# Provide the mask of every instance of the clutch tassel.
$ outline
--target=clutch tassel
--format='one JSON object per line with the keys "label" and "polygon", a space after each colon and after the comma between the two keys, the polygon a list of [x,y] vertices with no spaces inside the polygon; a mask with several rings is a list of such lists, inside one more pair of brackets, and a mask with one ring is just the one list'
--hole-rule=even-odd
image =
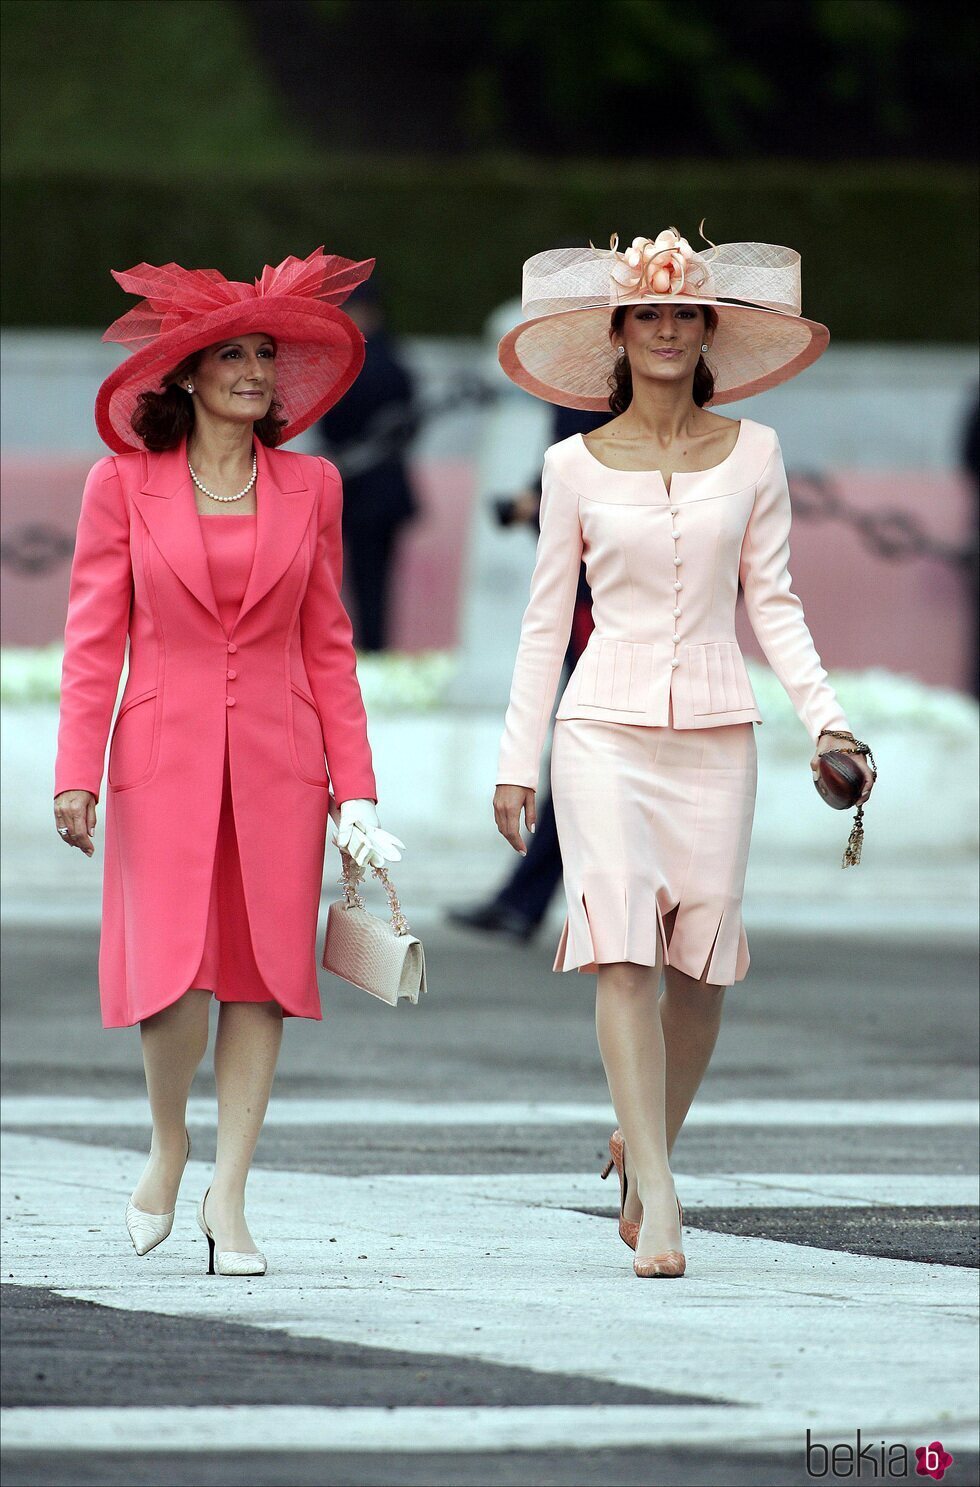
{"label": "clutch tassel", "polygon": [[861,860],[861,851],[863,843],[863,805],[858,805],[853,825],[842,858],[842,868],[859,864]]}

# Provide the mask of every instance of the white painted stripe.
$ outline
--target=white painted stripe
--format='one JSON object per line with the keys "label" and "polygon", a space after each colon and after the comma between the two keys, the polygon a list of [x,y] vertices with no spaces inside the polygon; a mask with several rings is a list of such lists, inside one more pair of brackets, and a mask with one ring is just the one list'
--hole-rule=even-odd
{"label": "white painted stripe", "polygon": [[[265,1123],[268,1127],[350,1125],[393,1129],[416,1126],[520,1126],[615,1125],[613,1107],[601,1102],[543,1102],[499,1101],[417,1102],[387,1099],[336,1099],[272,1098]],[[827,1100],[745,1099],[695,1102],[686,1118],[685,1127],[710,1126],[741,1127],[883,1126],[898,1127],[977,1126],[980,1122],[980,1107],[972,1100]],[[0,1102],[0,1122],[8,1126],[39,1127],[56,1125],[94,1127],[149,1125],[146,1097],[8,1096]],[[192,1126],[213,1127],[216,1121],[215,1101],[194,1096],[188,1103],[188,1121]]]}
{"label": "white painted stripe", "polygon": [[[696,1229],[698,1208],[742,1209],[856,1207],[973,1207],[980,1204],[980,1175],[951,1173],[828,1173],[767,1171],[691,1172],[678,1168],[674,1174],[689,1228]],[[405,1197],[423,1187],[439,1205],[486,1201],[530,1208],[613,1211],[618,1206],[618,1189],[614,1179],[602,1184],[597,1169],[580,1173],[531,1172],[382,1174],[360,1176],[332,1175],[324,1180],[340,1185],[345,1194],[344,1207],[364,1201],[363,1190],[382,1183],[385,1190]],[[78,1145],[39,1134],[8,1131],[0,1138],[5,1181],[42,1180],[60,1190],[85,1186],[76,1176],[82,1157]],[[144,1162],[143,1150],[116,1149],[84,1147],[114,1157],[118,1192],[134,1183]],[[206,1186],[206,1166],[192,1157],[186,1182],[189,1188],[197,1172]],[[277,1171],[260,1159],[252,1169],[263,1176]],[[177,1199],[182,1209],[197,1201],[190,1195]],[[300,1171],[289,1174],[298,1181],[317,1175]]]}
{"label": "white painted stripe", "polygon": [[[976,1207],[980,1201],[980,1178],[976,1175],[926,1174],[738,1172],[726,1174],[675,1171],[677,1190],[685,1209],[685,1227],[698,1228],[698,1209],[798,1209],[875,1207]],[[548,1207],[614,1211],[618,1206],[618,1184],[604,1192],[595,1172],[583,1174],[542,1174],[526,1173],[438,1177],[431,1179],[479,1197]],[[411,1180],[394,1177],[389,1181]]]}
{"label": "white painted stripe", "polygon": [[[818,1408],[808,1407],[805,1423],[790,1410],[767,1411],[765,1441],[760,1441],[759,1410],[734,1407],[630,1406],[446,1407],[347,1408],[243,1405],[220,1407],[9,1408],[0,1413],[5,1448],[26,1450],[227,1452],[235,1450],[398,1452],[536,1450],[710,1446],[734,1450],[803,1450],[807,1425],[812,1437],[827,1444],[854,1439],[855,1419],[832,1418]],[[861,1424],[862,1444],[903,1441],[912,1455],[915,1446],[939,1437],[951,1452],[976,1450],[976,1432],[969,1422],[924,1422],[917,1430],[879,1419]]]}

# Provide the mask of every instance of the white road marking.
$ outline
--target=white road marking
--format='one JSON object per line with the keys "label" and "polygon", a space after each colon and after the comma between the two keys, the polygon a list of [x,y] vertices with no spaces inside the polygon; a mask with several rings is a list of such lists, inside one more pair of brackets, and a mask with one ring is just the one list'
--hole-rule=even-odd
{"label": "white road marking", "polygon": [[[559,1185],[584,1194],[586,1178],[381,1176],[353,1178],[257,1169],[249,1182],[249,1225],[271,1261],[269,1275],[248,1283],[205,1275],[205,1244],[193,1225],[193,1203],[207,1184],[210,1169],[192,1159],[172,1238],[141,1261],[132,1253],[123,1225],[124,1202],[144,1162],[140,1153],[8,1132],[3,1274],[14,1281],[128,1311],[229,1322],[379,1348],[473,1359],[718,1399],[719,1406],[645,1411],[648,1425],[699,1442],[699,1420],[721,1440],[771,1449],[778,1438],[799,1446],[808,1422],[834,1439],[853,1439],[855,1427],[899,1440],[942,1438],[972,1419],[975,1401],[976,1277],[967,1269],[869,1257],[692,1228],[684,1236],[690,1271],[680,1282],[638,1282],[611,1220],[552,1206]],[[815,1195],[822,1185],[853,1203],[866,1200],[861,1177],[795,1175],[790,1185]],[[581,1409],[563,1445],[588,1445],[591,1410]],[[677,1178],[684,1201],[700,1202],[704,1178]],[[466,1416],[439,1411],[452,1446],[467,1447],[447,1423]],[[932,1177],[933,1202],[949,1196],[949,1178]],[[759,1174],[753,1179],[777,1191],[787,1175]],[[512,1410],[493,1415],[501,1442]],[[591,1175],[590,1197],[606,1192]],[[732,1191],[743,1179],[738,1173],[724,1180]]]}
{"label": "white road marking", "polygon": [[[10,1408],[0,1413],[6,1449],[105,1451],[166,1451],[225,1452],[237,1450],[393,1452],[536,1450],[712,1446],[742,1450],[760,1450],[758,1413],[755,1409],[657,1406],[421,1407],[313,1407],[244,1405],[219,1407]],[[765,1451],[804,1449],[807,1425],[816,1439],[832,1444],[834,1422],[825,1422],[820,1410],[809,1410],[804,1421],[795,1415],[769,1413]],[[976,1449],[976,1436],[968,1421],[937,1424],[926,1418],[901,1434],[911,1456],[915,1446],[940,1437],[952,1454]],[[862,1428],[862,1443],[880,1449],[880,1440],[896,1440],[892,1426]]]}
{"label": "white road marking", "polygon": [[[269,1127],[307,1125],[355,1125],[382,1128],[410,1125],[509,1126],[523,1125],[558,1126],[579,1124],[616,1125],[612,1107],[601,1102],[415,1102],[396,1100],[272,1098],[265,1123]],[[737,1099],[694,1102],[684,1126],[795,1127],[826,1126],[897,1127],[976,1126],[980,1123],[980,1106],[972,1100],[833,1100]],[[0,1099],[0,1124],[20,1127],[149,1125],[146,1097],[66,1097],[26,1095]],[[195,1096],[188,1103],[188,1121],[191,1126],[215,1126],[215,1100]]]}
{"label": "white road marking", "polygon": [[[845,1173],[780,1172],[686,1173],[677,1168],[674,1174],[686,1217],[697,1228],[697,1208],[752,1209],[850,1207],[970,1207],[980,1205],[980,1176],[975,1174]],[[539,1173],[522,1171],[485,1174],[425,1174],[424,1181],[434,1191],[441,1187],[458,1198],[552,1208],[607,1209],[618,1204],[618,1188],[613,1177],[605,1185],[598,1180],[598,1169],[581,1173]],[[35,1159],[32,1141],[37,1143],[37,1160],[44,1163],[53,1142],[47,1136],[0,1133],[4,1172],[9,1176],[31,1167]],[[417,1185],[421,1177],[389,1172],[383,1179],[388,1187]],[[119,1150],[120,1163],[128,1169],[133,1160],[133,1147]],[[261,1146],[254,1171],[276,1171],[262,1161]],[[376,1179],[344,1176],[336,1180],[365,1183]],[[62,1175],[51,1178],[62,1186],[74,1185]],[[67,1143],[65,1151],[75,1152],[76,1143]],[[73,1166],[72,1158],[66,1155],[65,1170]]]}
{"label": "white road marking", "polygon": [[[980,1176],[959,1174],[799,1173],[762,1172],[688,1173],[679,1170],[674,1173],[686,1220],[696,1227],[698,1208],[753,1209],[889,1206],[908,1207],[971,1207],[980,1204]],[[556,1207],[614,1208],[619,1203],[618,1185],[611,1176],[612,1190],[597,1183],[597,1173],[571,1174],[522,1173],[469,1176],[439,1176],[429,1179],[488,1200]],[[414,1177],[388,1176],[387,1182],[415,1182]]]}

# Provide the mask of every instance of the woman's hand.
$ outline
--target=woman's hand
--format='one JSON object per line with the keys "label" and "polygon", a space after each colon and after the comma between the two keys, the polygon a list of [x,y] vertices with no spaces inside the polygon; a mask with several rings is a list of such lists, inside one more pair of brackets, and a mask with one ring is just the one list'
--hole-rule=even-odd
{"label": "woman's hand", "polygon": [[76,847],[91,857],[95,851],[92,839],[96,826],[96,798],[91,792],[84,790],[70,790],[60,793],[54,800],[54,811],[56,826],[63,841],[70,846]]}
{"label": "woman's hand", "polygon": [[331,812],[331,819],[335,820],[337,845],[349,854],[360,867],[367,865],[382,867],[386,861],[394,862],[402,860],[400,849],[405,849],[404,842],[380,828],[376,804],[371,800],[351,799],[340,803],[339,819]]}
{"label": "woman's hand", "polygon": [[532,833],[535,829],[536,820],[535,809],[535,789],[508,784],[500,784],[496,787],[493,804],[497,829],[514,849],[522,855],[527,855],[527,850],[520,834],[521,813],[523,809],[526,827]]}
{"label": "woman's hand", "polygon": [[[847,738],[839,739],[835,735],[822,734],[818,740],[816,750],[810,762],[811,770],[815,778],[818,771],[818,761],[822,754],[834,751],[838,748],[847,749],[851,746],[851,740]],[[864,776],[865,783],[856,804],[864,804],[869,797],[875,782],[875,776],[865,753],[853,752],[849,756],[857,765]]]}

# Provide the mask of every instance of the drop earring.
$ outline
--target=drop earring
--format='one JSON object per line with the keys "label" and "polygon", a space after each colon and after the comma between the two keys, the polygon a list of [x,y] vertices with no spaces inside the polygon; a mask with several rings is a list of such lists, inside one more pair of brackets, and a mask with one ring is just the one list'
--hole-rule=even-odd
{"label": "drop earring", "polygon": [[193,384],[189,382],[186,386],[189,393],[193,393]]}

